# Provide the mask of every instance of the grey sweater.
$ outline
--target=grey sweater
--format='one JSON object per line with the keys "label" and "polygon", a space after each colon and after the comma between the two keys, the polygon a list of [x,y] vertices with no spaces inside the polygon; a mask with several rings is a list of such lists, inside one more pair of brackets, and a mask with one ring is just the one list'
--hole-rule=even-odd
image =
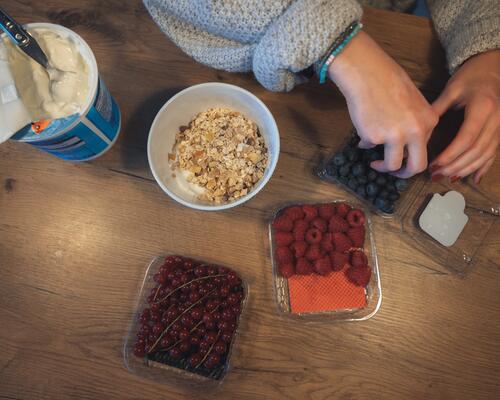
{"label": "grey sweater", "polygon": [[[153,18],[174,43],[197,61],[218,69],[237,72],[253,71],[258,81],[270,91],[289,91],[297,84],[307,80],[300,72],[312,65],[322,57],[337,36],[341,34],[351,22],[361,19],[362,9],[359,3],[402,11],[409,9],[416,0],[365,0],[359,2],[355,0],[143,0]],[[441,41],[446,51],[450,72],[452,72],[472,55],[489,50],[500,48],[500,0],[428,0],[432,18]]]}

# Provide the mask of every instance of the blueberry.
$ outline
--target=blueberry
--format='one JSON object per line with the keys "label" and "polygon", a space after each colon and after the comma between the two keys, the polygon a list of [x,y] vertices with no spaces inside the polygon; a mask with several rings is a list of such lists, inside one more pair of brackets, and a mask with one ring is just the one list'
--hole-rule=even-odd
{"label": "blueberry", "polygon": [[369,202],[373,203],[375,201],[376,197],[374,196],[367,196],[366,198]]}
{"label": "blueberry", "polygon": [[387,181],[386,177],[383,175],[379,175],[376,180],[375,182],[380,186],[382,186],[386,185]]}
{"label": "blueberry", "polygon": [[378,209],[383,210],[387,207],[389,203],[388,200],[379,196],[379,197],[376,198],[374,204]]}
{"label": "blueberry", "polygon": [[342,176],[342,175],[338,177],[338,181],[343,184],[346,185],[347,185],[348,181],[349,180],[347,176]]}
{"label": "blueberry", "polygon": [[394,213],[394,203],[390,202],[388,202],[387,206],[381,209],[384,212],[390,214]]}
{"label": "blueberry", "polygon": [[389,192],[386,190],[384,189],[379,192],[378,197],[385,199],[387,199],[389,195]]}
{"label": "blueberry", "polygon": [[392,175],[388,174],[387,176],[386,174],[386,179],[387,179],[389,183],[393,183],[396,179],[396,177]]}
{"label": "blueberry", "polygon": [[359,136],[356,135],[358,134],[354,134],[349,141],[348,145],[353,146],[357,146],[360,140]]}
{"label": "blueberry", "polygon": [[395,201],[399,199],[400,197],[399,193],[395,192],[391,192],[393,193],[389,193],[388,198],[391,201]]}
{"label": "blueberry", "polygon": [[360,149],[354,148],[348,148],[344,151],[345,155],[350,162],[355,162],[359,160],[359,155],[360,157],[359,150]]}
{"label": "blueberry", "polygon": [[370,181],[375,181],[377,179],[378,175],[378,174],[375,170],[371,169],[370,169],[367,174],[367,179]]}
{"label": "blueberry", "polygon": [[408,187],[408,181],[405,179],[397,178],[394,183],[396,188],[399,192],[401,192],[405,191]]}
{"label": "blueberry", "polygon": [[356,179],[357,178],[351,177],[348,181],[347,186],[354,191],[357,189],[358,183]]}
{"label": "blueberry", "polygon": [[339,170],[339,175],[341,176],[345,176],[349,175],[350,171],[350,165],[351,164],[347,163],[343,165],[342,165]]}
{"label": "blueberry", "polygon": [[345,164],[346,162],[346,158],[344,154],[342,153],[336,153],[333,157],[331,161],[333,162],[333,164],[337,166],[341,166]]}
{"label": "blueberry", "polygon": [[328,164],[325,169],[326,174],[329,176],[334,177],[338,175],[338,171],[336,166],[332,164]]}
{"label": "blueberry", "polygon": [[366,172],[366,168],[365,167],[362,163],[358,162],[359,163],[354,164],[352,168],[352,175],[357,177],[364,174]]}
{"label": "blueberry", "polygon": [[368,182],[368,180],[366,176],[364,175],[360,175],[362,176],[358,176],[357,179],[359,184],[366,185]]}
{"label": "blueberry", "polygon": [[373,182],[371,182],[366,185],[366,189],[367,195],[371,197],[375,197],[378,193],[379,192],[379,188],[377,184]]}
{"label": "blueberry", "polygon": [[375,149],[368,149],[366,153],[366,161],[369,162],[370,162],[382,159],[382,157],[380,153]]}
{"label": "blueberry", "polygon": [[392,182],[388,182],[385,187],[386,190],[390,193],[396,192],[396,188],[394,184]]}
{"label": "blueberry", "polygon": [[[367,194],[366,191],[365,186],[363,185],[359,185],[356,190],[357,195],[358,195],[363,198],[365,198]],[[358,181],[359,183],[359,180]]]}

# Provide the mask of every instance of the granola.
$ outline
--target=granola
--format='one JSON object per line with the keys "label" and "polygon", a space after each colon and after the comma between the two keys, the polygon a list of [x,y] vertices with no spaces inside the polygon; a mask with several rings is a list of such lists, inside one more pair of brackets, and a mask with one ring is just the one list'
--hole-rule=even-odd
{"label": "granola", "polygon": [[176,136],[176,141],[172,150],[168,155],[172,170],[187,171],[187,181],[205,189],[199,198],[216,204],[230,203],[248,194],[256,183],[263,177],[268,161],[268,152],[266,144],[258,129],[257,125],[238,112],[224,108],[213,108],[199,114],[186,126],[181,126]]}

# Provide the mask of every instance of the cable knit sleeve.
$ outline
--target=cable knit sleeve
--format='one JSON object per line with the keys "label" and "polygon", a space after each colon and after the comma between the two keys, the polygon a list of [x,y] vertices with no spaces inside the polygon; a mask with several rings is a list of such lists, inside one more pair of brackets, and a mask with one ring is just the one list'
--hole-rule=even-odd
{"label": "cable knit sleeve", "polygon": [[452,1],[444,0],[427,0],[435,27],[446,52],[449,67],[451,74],[465,61],[473,55],[486,51],[500,48],[500,0],[456,0]]}
{"label": "cable knit sleeve", "polygon": [[144,0],[145,5],[155,21],[171,40],[195,60],[215,68],[235,72],[253,71],[258,81],[270,91],[289,91],[297,84],[306,80],[298,73],[313,64],[322,57],[332,43],[350,23],[361,18],[362,10],[356,0],[201,0]]}

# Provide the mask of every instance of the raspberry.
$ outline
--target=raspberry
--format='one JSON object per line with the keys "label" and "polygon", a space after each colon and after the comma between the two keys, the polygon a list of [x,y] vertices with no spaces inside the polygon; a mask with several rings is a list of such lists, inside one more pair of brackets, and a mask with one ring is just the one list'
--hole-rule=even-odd
{"label": "raspberry", "polygon": [[291,219],[284,215],[283,215],[274,219],[273,223],[272,224],[273,228],[277,231],[281,231],[288,232],[292,231],[293,227],[293,222]]}
{"label": "raspberry", "polygon": [[349,280],[355,285],[365,287],[369,283],[371,276],[371,269],[369,266],[365,266],[357,267],[352,266],[346,270],[346,275]]}
{"label": "raspberry", "polygon": [[365,222],[365,216],[362,210],[356,209],[354,209],[348,212],[346,219],[351,227],[357,227],[364,226]]}
{"label": "raspberry", "polygon": [[334,252],[330,255],[331,263],[333,271],[339,271],[343,269],[346,264],[348,264],[349,260],[349,255],[347,254],[336,252]]}
{"label": "raspberry", "polygon": [[288,278],[294,275],[295,273],[295,269],[293,264],[287,263],[289,264],[281,264],[279,267],[280,274],[285,278]]}
{"label": "raspberry", "polygon": [[303,258],[299,258],[297,261],[295,270],[297,274],[302,275],[309,275],[313,273],[313,267],[309,261],[307,259]]}
{"label": "raspberry", "polygon": [[306,251],[308,246],[306,242],[302,241],[295,241],[290,247],[293,253],[296,258],[304,257]]}
{"label": "raspberry", "polygon": [[347,231],[347,235],[351,240],[352,242],[354,247],[361,248],[364,246],[365,233],[365,229],[363,225],[360,227],[355,228],[351,228]]}
{"label": "raspberry", "polygon": [[290,219],[293,221],[304,218],[304,213],[301,207],[299,206],[288,207],[284,212],[284,216],[285,215]]}
{"label": "raspberry", "polygon": [[364,266],[368,265],[368,261],[367,257],[363,251],[358,250],[351,253],[351,263],[350,263],[353,267],[357,267]]}
{"label": "raspberry", "polygon": [[348,204],[344,203],[338,203],[335,208],[336,210],[336,214],[337,214],[342,217],[345,218],[347,214],[351,209],[351,208]]}
{"label": "raspberry", "polygon": [[325,276],[332,272],[330,257],[325,257],[315,261],[314,266],[314,268],[315,272],[323,276]]}
{"label": "raspberry", "polygon": [[317,217],[318,213],[318,211],[315,206],[309,205],[306,205],[302,206],[302,210],[303,210],[305,215],[304,219],[307,221],[310,221],[316,217]]}
{"label": "raspberry", "polygon": [[320,217],[326,220],[329,220],[335,213],[335,205],[333,204],[322,204],[318,206],[318,210]]}
{"label": "raspberry", "polygon": [[319,259],[323,257],[323,254],[318,244],[311,244],[307,250],[305,254],[305,258],[311,261],[314,261]]}
{"label": "raspberry", "polygon": [[276,232],[275,237],[275,241],[277,246],[287,246],[291,244],[294,240],[292,233],[288,232]]}
{"label": "raspberry", "polygon": [[275,257],[277,261],[280,265],[283,264],[292,263],[293,261],[293,255],[289,248],[287,247],[278,247],[275,252]]}
{"label": "raspberry", "polygon": [[343,218],[338,215],[334,215],[330,220],[329,223],[329,231],[332,232],[346,232],[349,228],[349,224]]}
{"label": "raspberry", "polygon": [[333,233],[333,240],[332,240],[335,247],[335,251],[343,253],[348,251],[351,248],[352,244],[351,240],[344,234],[342,233],[336,232],[338,233]]}
{"label": "raspberry", "polygon": [[295,221],[293,230],[293,234],[296,241],[304,241],[306,231],[309,229],[309,224],[306,220],[302,219],[300,219]]}
{"label": "raspberry", "polygon": [[326,252],[330,252],[334,250],[333,242],[332,241],[333,237],[332,233],[325,233],[320,243],[320,248]]}
{"label": "raspberry", "polygon": [[310,244],[318,243],[320,242],[322,238],[322,234],[320,230],[316,228],[310,228],[306,233],[305,237],[305,241]]}
{"label": "raspberry", "polygon": [[322,232],[326,232],[327,230],[327,223],[324,219],[317,217],[311,221],[310,226],[318,229]]}

